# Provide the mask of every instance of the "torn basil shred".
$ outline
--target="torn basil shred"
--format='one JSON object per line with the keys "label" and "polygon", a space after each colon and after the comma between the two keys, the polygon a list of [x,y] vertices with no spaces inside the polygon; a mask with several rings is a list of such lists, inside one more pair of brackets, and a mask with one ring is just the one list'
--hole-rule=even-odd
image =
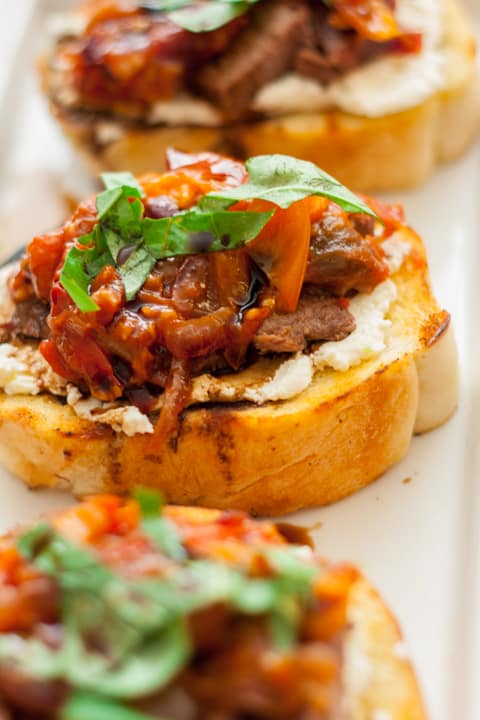
{"label": "torn basil shred", "polygon": [[183,544],[177,526],[162,515],[162,502],[155,492],[142,488],[135,496],[140,507],[141,517],[139,529],[152,543],[152,550],[165,559],[165,572],[125,575],[102,563],[94,548],[73,543],[58,533],[50,523],[44,521],[22,534],[15,543],[22,557],[38,571],[52,580],[59,591],[61,642],[53,646],[39,634],[0,633],[0,662],[35,680],[61,682],[68,690],[67,699],[59,716],[64,720],[146,720],[150,717],[130,707],[130,703],[160,692],[173,681],[194,657],[194,644],[191,634],[190,616],[213,606],[224,606],[233,614],[264,618],[266,631],[270,633],[272,646],[280,652],[288,652],[297,642],[302,612],[312,595],[313,583],[321,571],[316,564],[300,560],[297,547],[259,544],[255,550],[267,571],[260,576],[222,560],[198,558],[189,554]]}
{"label": "torn basil shred", "polygon": [[[91,283],[106,265],[115,265],[122,278],[127,302],[133,300],[158,260],[203,252],[217,252],[245,247],[257,237],[273,215],[276,207],[287,208],[294,203],[311,196],[321,196],[332,200],[347,212],[367,214],[376,217],[372,210],[358,197],[333,178],[312,163],[281,155],[269,155],[251,158],[246,164],[250,179],[245,183],[232,188],[207,194],[193,207],[169,217],[156,219],[145,217],[142,198],[146,195],[136,180],[130,173],[106,173],[101,176],[106,189],[96,197],[97,224],[90,234],[79,238],[76,245],[68,251],[59,279],[69,296],[82,312],[93,312],[99,309],[90,293]],[[274,208],[262,212],[231,209],[238,201],[265,200]],[[122,262],[123,253],[128,249],[128,260]]]}

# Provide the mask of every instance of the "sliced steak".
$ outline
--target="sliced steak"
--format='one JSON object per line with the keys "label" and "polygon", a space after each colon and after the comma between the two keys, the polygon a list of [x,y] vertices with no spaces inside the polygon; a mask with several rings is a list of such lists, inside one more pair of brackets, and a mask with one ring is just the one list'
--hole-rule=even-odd
{"label": "sliced steak", "polygon": [[264,85],[278,77],[292,67],[297,50],[303,43],[309,28],[311,18],[308,6],[302,2],[280,3],[275,1],[262,3],[253,10],[250,25],[234,42],[228,51],[219,59],[205,66],[198,74],[197,83],[199,90],[208,98],[223,110],[226,115],[232,119],[241,117],[249,107],[257,91]]}
{"label": "sliced steak", "polygon": [[305,279],[306,283],[312,283],[337,296],[342,296],[353,290],[360,292],[371,292],[380,282],[388,277],[388,269],[382,249],[374,244],[367,236],[361,234],[357,229],[366,229],[370,226],[367,220],[363,225],[360,220],[354,219],[353,224],[346,222],[344,217],[336,214],[326,214],[312,229],[312,235]]}
{"label": "sliced steak", "polygon": [[312,78],[323,84],[328,84],[348,73],[380,56],[392,51],[394,47],[391,42],[375,42],[367,39],[352,29],[335,27],[328,21],[332,9],[317,3],[315,7],[311,29],[310,42],[301,47],[295,61],[295,69],[298,73]]}
{"label": "sliced steak", "polygon": [[337,299],[309,293],[304,293],[301,297],[296,311],[288,314],[274,314],[267,318],[256,334],[254,341],[255,347],[262,353],[293,353],[303,350],[310,341],[339,341],[348,336],[355,328],[355,320],[347,308],[342,306]]}
{"label": "sliced steak", "polygon": [[49,306],[36,298],[33,298],[16,303],[12,317],[8,325],[8,329],[11,336],[15,337],[19,336],[27,338],[38,339],[46,339],[49,335],[49,329],[46,320],[49,313]]}

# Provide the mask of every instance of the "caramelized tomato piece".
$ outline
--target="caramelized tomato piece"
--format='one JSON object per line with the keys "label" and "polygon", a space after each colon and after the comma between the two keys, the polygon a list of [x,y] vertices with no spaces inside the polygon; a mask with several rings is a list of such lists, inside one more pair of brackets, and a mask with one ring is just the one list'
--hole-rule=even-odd
{"label": "caramelized tomato piece", "polygon": [[165,195],[172,197],[180,209],[186,209],[197,203],[202,196],[213,191],[238,186],[248,178],[243,164],[232,159],[219,156],[214,153],[201,153],[197,155],[188,155],[175,151],[171,151],[167,157],[171,170],[161,175],[152,173],[141,176],[139,181],[148,197],[154,197]]}
{"label": "caramelized tomato piece", "polygon": [[49,300],[51,287],[55,278],[56,272],[63,255],[65,248],[65,239],[63,230],[35,237],[27,248],[27,260],[35,291],[39,298],[45,301]]}
{"label": "caramelized tomato piece", "polygon": [[[309,250],[311,229],[310,210],[308,205],[302,201],[298,201],[286,209],[277,208],[273,216],[257,237],[248,246],[249,254],[268,276],[276,294],[276,309],[280,312],[294,312],[297,306],[304,279]],[[249,203],[249,209],[259,212],[266,211],[275,207],[272,203],[256,200]],[[241,209],[238,203],[232,209]]]}
{"label": "caramelized tomato piece", "polygon": [[332,0],[332,6],[336,12],[330,17],[330,23],[334,25],[352,27],[361,35],[371,40],[381,42],[391,40],[400,36],[402,32],[396,20],[394,11],[387,0]]}
{"label": "caramelized tomato piece", "polygon": [[88,21],[86,32],[91,31],[95,25],[113,19],[130,16],[138,14],[138,2],[135,0],[123,0],[119,3],[118,0],[85,0],[80,9],[82,13]]}

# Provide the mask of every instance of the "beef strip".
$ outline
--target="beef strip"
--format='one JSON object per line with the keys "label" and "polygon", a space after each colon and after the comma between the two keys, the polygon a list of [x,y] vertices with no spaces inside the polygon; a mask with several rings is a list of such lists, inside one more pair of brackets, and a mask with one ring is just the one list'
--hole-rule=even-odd
{"label": "beef strip", "polygon": [[313,292],[304,289],[296,311],[292,313],[282,314],[275,313],[267,318],[255,335],[254,342],[256,348],[262,353],[293,353],[303,350],[310,341],[340,341],[349,335],[355,328],[355,320],[347,308],[341,305],[337,299]]}
{"label": "beef strip", "polygon": [[314,45],[304,46],[300,48],[295,60],[295,69],[298,73],[312,78],[323,84],[328,84],[357,68],[385,53],[387,47],[386,43],[376,43],[362,37],[353,31],[338,30],[327,23],[317,23],[316,41]]}
{"label": "beef strip", "polygon": [[257,91],[263,86],[286,72],[293,64],[297,49],[304,43],[310,20],[310,12],[307,4],[300,2],[289,3],[265,2],[254,9],[249,27],[235,40],[228,51],[219,59],[206,65],[198,74],[197,83],[199,90],[209,99],[222,109],[227,116],[233,119],[240,117],[249,107]]}
{"label": "beef strip", "polygon": [[[385,42],[374,42],[363,37],[353,30],[335,28],[327,21],[331,10],[326,6],[322,7],[320,3],[316,3],[309,38],[309,42],[300,48],[295,61],[295,69],[298,73],[312,78],[323,84],[328,84],[357,68],[388,52],[391,47],[391,43]],[[389,7],[394,4],[389,2]]]}
{"label": "beef strip", "polygon": [[46,339],[49,335],[49,329],[46,321],[49,311],[49,307],[37,298],[31,298],[17,303],[16,303],[12,317],[8,325],[8,329],[10,337],[15,337],[19,336],[27,338],[38,339]]}
{"label": "beef strip", "polygon": [[353,290],[360,292],[370,292],[383,280],[388,276],[388,268],[383,255],[383,251],[357,229],[369,231],[371,223],[367,220],[352,218],[353,224],[345,221],[344,217],[333,213],[325,215],[320,222],[312,226],[312,235],[305,281],[320,285],[325,290],[339,296],[343,296]]}

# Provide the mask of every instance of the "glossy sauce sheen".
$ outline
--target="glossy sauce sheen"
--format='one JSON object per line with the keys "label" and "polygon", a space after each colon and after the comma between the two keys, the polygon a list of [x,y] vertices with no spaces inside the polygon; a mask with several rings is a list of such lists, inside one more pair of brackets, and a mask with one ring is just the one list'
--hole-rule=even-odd
{"label": "glossy sauce sheen", "polygon": [[62,39],[52,59],[52,68],[64,75],[66,85],[75,90],[77,107],[105,111],[113,110],[121,116],[142,117],[155,102],[167,100],[186,90],[209,100],[231,118],[237,119],[248,114],[250,103],[257,89],[287,72],[295,72],[328,83],[380,55],[419,52],[422,46],[421,36],[403,32],[396,22],[392,0],[334,0],[328,9],[320,2],[298,1],[294,3],[268,2],[264,0],[245,14],[210,32],[190,32],[177,25],[162,13],[153,11],[149,5],[136,2],[89,2],[86,9],[87,28],[80,37]]}
{"label": "glossy sauce sheen", "polygon": [[[163,409],[158,427],[158,437],[167,437],[177,426],[179,413],[185,405],[190,375],[227,368],[238,369],[261,353],[299,351],[311,340],[339,340],[355,327],[348,311],[348,296],[355,292],[369,292],[389,275],[380,242],[402,222],[396,208],[374,207],[385,223],[378,232],[367,216],[349,215],[323,198],[307,198],[284,210],[278,210],[253,242],[237,250],[200,253],[158,261],[134,300],[127,303],[119,268],[106,265],[93,280],[90,292],[100,311],[82,313],[58,281],[66,251],[84,235],[92,231],[97,221],[94,197],[83,202],[61,230],[34,238],[28,247],[19,272],[11,281],[10,290],[17,307],[8,330],[14,336],[32,336],[31,323],[25,324],[25,304],[37,303],[49,315],[34,337],[42,340],[40,350],[56,372],[77,385],[82,391],[106,402],[126,396],[145,412],[158,393],[165,389]],[[235,186],[245,181],[246,174],[243,164],[211,154],[193,156],[171,153],[172,170],[164,175],[148,175],[140,179],[147,196],[143,199],[146,215],[170,214],[189,207],[210,190]],[[328,324],[314,319],[319,312],[328,312]],[[294,340],[284,335],[287,326],[295,327]],[[268,318],[268,333],[257,335]],[[299,252],[304,253],[305,262],[298,263]]]}

